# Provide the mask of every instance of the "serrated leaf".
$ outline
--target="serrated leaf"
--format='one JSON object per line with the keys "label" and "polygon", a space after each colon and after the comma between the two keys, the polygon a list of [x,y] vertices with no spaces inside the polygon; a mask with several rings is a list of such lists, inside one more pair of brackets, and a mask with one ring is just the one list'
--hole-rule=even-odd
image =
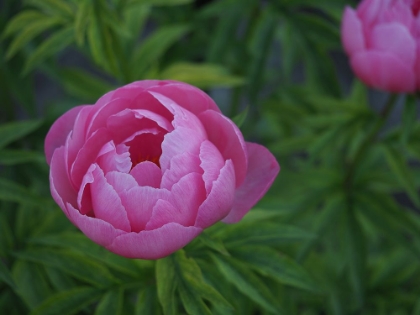
{"label": "serrated leaf", "polygon": [[278,252],[268,247],[244,246],[239,248],[231,250],[232,256],[241,261],[249,265],[258,272],[266,276],[273,278],[283,284],[315,292],[320,292],[321,290],[320,286],[316,284],[315,280],[309,275],[305,269],[290,258],[284,255],[277,253]]}
{"label": "serrated leaf", "polygon": [[15,55],[17,51],[18,51],[22,48],[33,39],[40,34],[48,29],[52,27],[60,24],[63,22],[61,18],[53,17],[44,17],[43,19],[35,20],[31,23],[26,25],[26,27],[14,38],[9,47],[6,54],[6,59],[8,60]]}
{"label": "serrated leaf", "polygon": [[271,313],[276,314],[280,314],[282,313],[277,306],[273,303],[274,299],[270,291],[260,279],[247,268],[244,267],[233,260],[223,257],[212,255],[213,260],[226,280],[236,287],[239,291]]}
{"label": "serrated leaf", "polygon": [[16,33],[27,27],[27,25],[32,23],[35,21],[40,20],[44,20],[47,16],[35,10],[26,10],[22,12],[13,17],[7,25],[1,36],[6,37],[14,33]]}
{"label": "serrated leaf", "polygon": [[45,156],[39,152],[23,150],[12,150],[2,149],[4,150],[0,150],[0,165],[5,165],[9,166],[14,165],[31,162],[44,162],[45,160]]}
{"label": "serrated leaf", "polygon": [[14,253],[15,256],[28,261],[35,262],[60,269],[60,270],[97,287],[110,287],[119,281],[113,277],[106,267],[82,255],[63,250],[57,250],[41,249],[33,250],[32,249]]}
{"label": "serrated leaf", "polygon": [[76,313],[97,300],[102,293],[102,292],[96,289],[89,287],[80,287],[75,289],[63,292],[53,295],[31,312],[30,315],[71,315]]}
{"label": "serrated leaf", "polygon": [[4,124],[0,125],[0,149],[3,148],[14,141],[20,139],[34,131],[41,125],[42,121],[40,120],[28,120],[24,121],[17,121]]}
{"label": "serrated leaf", "polygon": [[412,174],[409,169],[402,155],[390,146],[382,146],[383,151],[384,151],[387,162],[390,168],[402,186],[403,186],[410,198],[416,206],[416,207],[420,207],[420,199],[418,193]]}
{"label": "serrated leaf", "polygon": [[96,308],[94,315],[122,315],[123,313],[123,305],[124,301],[123,298],[123,291],[120,289],[116,289],[114,290],[108,291],[101,299],[97,307]]}
{"label": "serrated leaf", "polygon": [[299,241],[311,239],[314,235],[302,229],[288,225],[278,224],[270,222],[259,223],[251,222],[246,222],[226,227],[215,233],[214,237],[220,238],[224,243],[225,247],[229,249],[245,245],[275,245]]}
{"label": "serrated leaf", "polygon": [[11,273],[5,264],[1,261],[0,262],[0,280],[10,286],[12,289],[16,290],[16,286],[15,284]]}
{"label": "serrated leaf", "polygon": [[248,115],[249,110],[249,106],[247,106],[242,112],[236,115],[236,116],[232,118],[232,121],[236,124],[238,128],[242,128],[241,127],[245,121]]}
{"label": "serrated leaf", "polygon": [[188,27],[184,25],[172,25],[174,26],[163,27],[158,29],[144,40],[133,53],[131,65],[132,64],[136,65],[133,79],[143,79],[148,68],[148,67],[159,60],[166,51],[183,36],[188,32]]}
{"label": "serrated leaf", "polygon": [[42,43],[30,56],[25,63],[23,73],[26,74],[45,59],[56,54],[63,49],[70,45],[74,40],[74,28],[75,27],[71,26],[57,31]]}
{"label": "serrated leaf", "polygon": [[172,261],[173,257],[170,256],[165,258],[161,259],[156,262],[156,277],[158,297],[164,313],[166,315],[177,315],[177,305],[175,295],[175,291],[177,286],[176,277],[176,272]]}
{"label": "serrated leaf", "polygon": [[238,86],[243,84],[244,80],[240,77],[229,74],[226,68],[213,64],[197,64],[184,62],[180,62],[171,65],[158,75],[162,79],[175,80],[185,82],[200,88],[205,88],[221,86],[230,87]]}
{"label": "serrated leaf", "polygon": [[20,204],[42,207],[44,203],[44,200],[34,194],[24,187],[12,181],[7,180],[3,178],[0,178],[0,200],[16,202]]}

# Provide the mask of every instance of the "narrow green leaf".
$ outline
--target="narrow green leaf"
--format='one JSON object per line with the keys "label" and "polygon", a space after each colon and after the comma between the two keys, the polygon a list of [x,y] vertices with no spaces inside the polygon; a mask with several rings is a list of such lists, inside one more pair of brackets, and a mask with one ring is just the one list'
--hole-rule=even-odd
{"label": "narrow green leaf", "polygon": [[35,21],[40,20],[44,20],[47,16],[35,10],[26,10],[22,12],[13,17],[7,25],[4,31],[3,32],[2,36],[5,37],[18,32],[27,27],[27,25],[32,23]]}
{"label": "narrow green leaf", "polygon": [[164,70],[159,76],[162,79],[182,81],[201,88],[205,88],[221,86],[232,87],[242,85],[244,82],[242,78],[229,74],[227,70],[224,67],[212,64],[198,64],[183,62],[173,64]]}
{"label": "narrow green leaf", "polygon": [[222,274],[224,278],[237,288],[241,292],[269,312],[275,314],[281,314],[279,307],[275,305],[273,296],[272,296],[270,291],[262,281],[253,273],[247,268],[238,263],[234,260],[223,257],[212,255],[213,260]]}
{"label": "narrow green leaf", "polygon": [[187,33],[188,29],[185,25],[175,25],[173,26],[163,27],[158,29],[143,41],[133,53],[131,65],[132,64],[136,65],[133,79],[143,79],[149,66],[159,60],[166,51],[183,36]]}
{"label": "narrow green leaf", "polygon": [[244,246],[231,250],[232,256],[241,261],[249,265],[258,272],[262,274],[273,278],[283,284],[315,292],[319,292],[321,291],[320,287],[304,268],[299,265],[289,257],[280,254],[271,248],[258,246]]}
{"label": "narrow green leaf", "polygon": [[62,19],[57,17],[44,17],[43,19],[39,19],[35,20],[31,23],[26,25],[24,29],[14,38],[7,51],[6,55],[6,59],[8,60],[15,55],[17,51],[18,51],[33,39],[40,34],[50,28],[57,25],[62,24]]}
{"label": "narrow green leaf", "polygon": [[408,95],[404,107],[402,118],[402,122],[401,126],[402,130],[401,137],[401,141],[403,145],[406,145],[408,140],[410,136],[413,131],[417,117],[418,107],[417,99],[414,96]]}
{"label": "narrow green leaf", "polygon": [[204,303],[200,297],[192,290],[185,285],[186,284],[181,283],[178,288],[180,297],[183,305],[187,313],[187,314],[192,315],[211,315],[212,313]]}
{"label": "narrow green leaf", "polygon": [[12,122],[0,125],[0,149],[3,148],[14,141],[20,139],[29,134],[35,130],[41,125],[42,121],[38,120],[28,120],[22,121]]}
{"label": "narrow green leaf", "polygon": [[87,33],[90,50],[93,59],[97,64],[102,66],[106,69],[108,69],[106,66],[106,59],[104,53],[105,48],[102,42],[101,28],[96,14],[92,14],[90,18],[90,24],[89,22]]}
{"label": "narrow green leaf", "polygon": [[[10,219],[7,216],[7,212],[3,210],[0,214],[0,257],[6,257],[10,255],[11,253],[11,249],[14,248],[15,244],[15,234],[12,227],[10,223]],[[1,189],[0,191],[0,200],[1,198]]]}
{"label": "narrow green leaf", "polygon": [[97,287],[108,287],[118,282],[118,280],[113,277],[106,267],[82,255],[63,250],[58,250],[40,249],[34,250],[29,250],[21,251],[15,253],[15,256],[28,261],[40,263],[49,266],[57,268],[64,272],[69,274],[83,281],[91,284]]}
{"label": "narrow green leaf", "polygon": [[78,288],[53,295],[31,312],[30,315],[70,315],[75,314],[79,311],[83,309],[97,300],[102,293],[102,292],[97,289],[89,287],[78,287]]}
{"label": "narrow green leaf", "polygon": [[62,0],[26,0],[26,3],[34,6],[45,12],[56,15],[56,16],[73,17],[74,15],[73,9],[71,5],[67,2]]}
{"label": "narrow green leaf", "polygon": [[203,244],[216,251],[222,254],[222,255],[226,255],[228,256],[230,255],[224,246],[224,245],[221,241],[214,238],[213,238],[205,232],[204,232],[200,234],[199,239]]}
{"label": "narrow green leaf", "polygon": [[[233,308],[223,297],[219,292],[210,285],[205,282],[200,268],[194,259],[187,257],[184,250],[178,250],[174,255],[176,265],[178,266],[177,270],[177,274],[180,283],[182,283],[184,291],[190,291],[188,292],[184,292],[185,297],[190,303],[194,303],[190,299],[199,299],[203,298],[215,304],[222,306],[226,308]],[[201,303],[195,301],[199,304],[191,307],[200,307]]]}
{"label": "narrow green leaf", "polygon": [[243,111],[234,117],[233,116],[232,121],[239,127],[237,128],[241,128],[241,127],[245,121],[248,115],[249,110],[249,106],[247,106]]}
{"label": "narrow green leaf", "polygon": [[14,165],[31,162],[44,162],[45,160],[45,156],[39,152],[23,150],[12,150],[2,149],[4,150],[0,150],[0,165],[5,165],[9,166]]}
{"label": "narrow green leaf", "polygon": [[45,201],[39,197],[35,195],[24,187],[12,181],[7,180],[3,178],[0,178],[0,200],[11,201],[16,202],[20,204],[37,206],[42,207]]}
{"label": "narrow green leaf", "polygon": [[119,289],[115,289],[115,290],[108,291],[101,299],[95,311],[94,315],[122,315],[123,313],[123,302],[124,304],[123,295],[123,290]]}
{"label": "narrow green leaf", "polygon": [[91,8],[92,10],[92,4],[90,0],[86,0],[84,1],[80,1],[78,4],[78,8],[76,14],[74,27],[75,29],[75,36],[76,42],[79,46],[83,45],[89,20],[89,18],[92,13]]}
{"label": "narrow green leaf", "polygon": [[156,276],[158,297],[164,313],[166,315],[177,315],[177,301],[175,297],[175,292],[177,285],[176,278],[176,274],[175,267],[173,263],[173,256],[168,256],[168,257],[161,259],[156,262]]}
{"label": "narrow green leaf", "polygon": [[16,290],[16,286],[13,279],[12,275],[6,265],[1,261],[0,262],[0,280],[4,282],[8,285],[13,289]]}
{"label": "narrow green leaf", "polygon": [[166,6],[170,6],[187,4],[193,2],[193,0],[142,0],[142,3],[146,5]]}
{"label": "narrow green leaf", "polygon": [[389,166],[400,183],[403,186],[410,198],[417,207],[420,207],[420,200],[411,171],[409,169],[402,155],[390,146],[382,146],[387,161]]}
{"label": "narrow green leaf", "polygon": [[41,44],[30,56],[25,63],[23,73],[26,74],[45,59],[56,54],[63,49],[71,44],[74,40],[74,28],[75,27],[71,26],[57,31]]}
{"label": "narrow green leaf", "polygon": [[47,274],[50,281],[54,288],[58,291],[67,291],[75,288],[76,286],[76,282],[66,274],[60,270],[56,268],[50,267],[45,267],[46,274]]}
{"label": "narrow green leaf", "polygon": [[160,310],[159,306],[157,304],[157,295],[156,288],[151,286],[143,289],[139,292],[139,295],[136,303],[135,310],[135,315],[157,315],[161,313]]}

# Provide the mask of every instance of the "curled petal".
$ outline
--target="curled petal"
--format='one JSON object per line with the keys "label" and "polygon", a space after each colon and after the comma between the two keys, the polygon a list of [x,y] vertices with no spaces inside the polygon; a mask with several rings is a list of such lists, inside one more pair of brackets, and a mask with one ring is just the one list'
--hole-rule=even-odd
{"label": "curled petal", "polygon": [[127,233],[119,236],[109,245],[105,247],[115,253],[128,258],[149,259],[158,259],[169,255],[177,250],[182,248],[201,233],[202,229],[192,226],[186,227],[176,223],[169,223],[155,230],[146,230],[139,233]]}
{"label": "curled petal", "polygon": [[199,157],[201,162],[200,165],[203,171],[203,180],[204,180],[207,193],[210,193],[214,181],[218,178],[221,168],[224,166],[225,162],[221,154],[215,146],[210,141],[206,140],[201,144]]}
{"label": "curled petal", "polygon": [[174,184],[178,182],[181,178],[190,173],[200,173],[203,171],[200,167],[200,161],[198,157],[188,152],[185,152],[175,156],[170,160],[170,165],[168,170],[167,168],[163,175],[161,184],[161,188],[164,188],[170,190]]}
{"label": "curled petal", "polygon": [[235,193],[233,208],[230,212],[222,221],[226,223],[235,223],[241,220],[244,215],[258,202],[271,186],[280,169],[280,167],[275,158],[265,147],[257,144],[247,142],[246,144],[248,152],[249,162],[248,170],[245,180]]}

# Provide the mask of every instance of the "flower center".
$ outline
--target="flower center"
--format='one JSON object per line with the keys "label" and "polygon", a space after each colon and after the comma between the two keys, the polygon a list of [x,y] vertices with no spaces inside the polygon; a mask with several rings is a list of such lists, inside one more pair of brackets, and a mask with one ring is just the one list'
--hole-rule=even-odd
{"label": "flower center", "polygon": [[154,163],[155,164],[160,168],[160,164],[159,160],[160,156],[153,156],[145,155],[147,156],[139,155],[136,157],[131,159],[132,161],[132,165],[131,169],[132,169],[138,164],[145,161],[149,161]]}
{"label": "flower center", "polygon": [[417,16],[420,10],[420,0],[413,0],[412,2],[411,9],[412,7],[412,11],[415,17],[416,16]]}

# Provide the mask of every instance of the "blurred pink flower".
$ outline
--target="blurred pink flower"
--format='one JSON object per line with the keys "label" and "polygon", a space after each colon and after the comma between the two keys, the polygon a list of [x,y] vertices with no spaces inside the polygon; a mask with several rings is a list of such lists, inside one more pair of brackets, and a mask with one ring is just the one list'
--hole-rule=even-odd
{"label": "blurred pink flower", "polygon": [[167,81],[138,81],[109,92],[100,98],[95,105],[84,105],[71,109],[54,123],[45,139],[45,150],[47,161],[50,165],[50,187],[53,198],[71,221],[85,234],[95,242],[115,253],[129,258],[156,259],[166,256],[186,245],[206,228],[221,220],[227,223],[237,223],[263,195],[268,190],[279,171],[279,166],[275,158],[265,147],[244,141],[242,134],[233,122],[224,116],[211,98],[199,89],[181,82]]}
{"label": "blurred pink flower", "polygon": [[392,92],[413,92],[420,88],[420,0],[363,0],[356,11],[349,7],[345,8],[342,24],[342,40],[345,50],[349,56],[353,70],[360,79],[369,86]]}

